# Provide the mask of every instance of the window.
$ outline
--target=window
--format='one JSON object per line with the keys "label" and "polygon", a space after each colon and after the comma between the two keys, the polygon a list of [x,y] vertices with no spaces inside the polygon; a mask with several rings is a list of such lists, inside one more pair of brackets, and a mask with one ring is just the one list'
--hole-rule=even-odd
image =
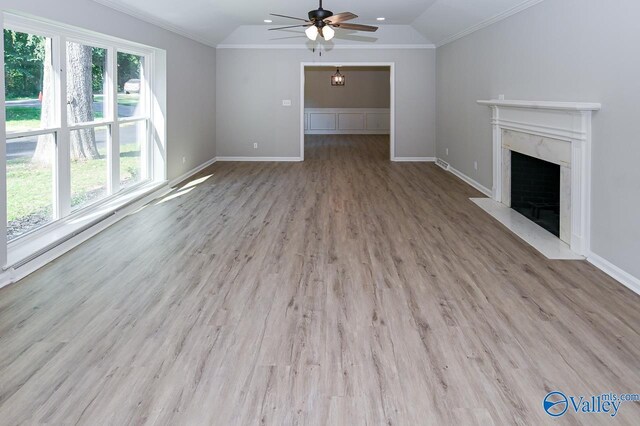
{"label": "window", "polygon": [[55,148],[57,133],[47,130],[55,127],[56,121],[53,103],[48,101],[55,99],[55,86],[51,51],[52,39],[39,34],[8,30],[4,30],[6,142],[7,224],[7,239],[13,239],[51,222],[56,219],[54,185]]}
{"label": "window", "polygon": [[46,232],[50,225],[62,224],[91,213],[92,209],[118,198],[150,183],[164,181],[164,151],[157,135],[153,132],[152,100],[154,96],[151,84],[152,66],[157,50],[109,37],[67,28],[7,14],[3,30],[4,39],[5,123],[6,164],[6,234],[9,245],[18,243],[25,237]]}
{"label": "window", "polygon": [[147,126],[147,113],[148,107],[145,101],[147,91],[145,77],[145,57],[130,53],[118,52],[117,60],[118,76],[118,108],[120,143],[120,184],[123,189],[129,187],[147,179],[147,141],[149,140]]}

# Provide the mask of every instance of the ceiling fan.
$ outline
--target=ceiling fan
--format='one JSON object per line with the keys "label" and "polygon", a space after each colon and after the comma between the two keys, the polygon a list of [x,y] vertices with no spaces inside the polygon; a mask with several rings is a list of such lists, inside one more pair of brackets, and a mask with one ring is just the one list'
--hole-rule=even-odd
{"label": "ceiling fan", "polygon": [[331,40],[335,34],[334,28],[340,28],[361,31],[375,32],[379,27],[358,24],[344,23],[347,21],[358,18],[358,16],[350,12],[344,12],[334,15],[331,11],[322,9],[322,0],[319,0],[319,8],[308,12],[308,19],[299,18],[277,14],[270,14],[273,16],[304,21],[306,24],[288,26],[276,28],[270,28],[269,31],[301,27],[309,27],[304,31],[310,40],[315,41],[319,35],[326,41]]}

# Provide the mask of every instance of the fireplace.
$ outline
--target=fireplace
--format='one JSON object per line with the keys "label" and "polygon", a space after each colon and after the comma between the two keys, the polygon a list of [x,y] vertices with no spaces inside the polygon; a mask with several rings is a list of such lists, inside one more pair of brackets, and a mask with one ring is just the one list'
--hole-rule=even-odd
{"label": "fireplace", "polygon": [[548,257],[570,259],[588,254],[590,245],[591,181],[591,120],[593,112],[600,109],[601,105],[596,103],[499,100],[477,101],[492,108],[493,149],[493,177],[492,200],[475,202],[499,220],[515,233]]}
{"label": "fireplace", "polygon": [[560,166],[543,160],[513,151],[511,155],[511,208],[515,210],[559,238],[560,234]]}

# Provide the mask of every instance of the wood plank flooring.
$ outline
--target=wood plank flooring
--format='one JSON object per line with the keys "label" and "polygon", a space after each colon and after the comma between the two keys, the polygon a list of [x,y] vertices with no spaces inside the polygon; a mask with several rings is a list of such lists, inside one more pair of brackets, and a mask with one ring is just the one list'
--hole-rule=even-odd
{"label": "wood plank flooring", "polygon": [[[28,424],[291,425],[402,425],[611,424],[608,415],[569,414],[555,421],[542,410],[542,398],[552,389],[579,396],[608,392],[640,392],[640,298],[584,261],[548,261],[468,200],[481,194],[431,163],[389,163],[387,137],[359,136],[310,136],[304,163],[218,163],[196,177],[211,177],[144,208],[17,284],[0,290],[0,425]],[[640,404],[627,402],[620,409],[614,424],[639,424]]]}

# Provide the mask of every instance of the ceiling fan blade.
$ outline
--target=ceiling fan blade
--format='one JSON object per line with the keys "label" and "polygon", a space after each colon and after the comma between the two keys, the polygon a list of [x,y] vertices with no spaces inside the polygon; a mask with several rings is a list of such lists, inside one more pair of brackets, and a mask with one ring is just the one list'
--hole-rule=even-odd
{"label": "ceiling fan blade", "polygon": [[358,18],[358,16],[350,12],[344,12],[337,14],[330,17],[324,20],[324,22],[331,24],[335,24]]}
{"label": "ceiling fan blade", "polygon": [[306,19],[300,18],[284,15],[276,14],[272,13],[269,15],[273,16],[286,18],[291,19],[300,20],[306,22],[310,22]]}
{"label": "ceiling fan blade", "polygon": [[373,32],[377,31],[378,27],[358,24],[353,24],[346,23],[342,24],[339,24],[331,25],[337,27],[335,28],[349,29],[359,31]]}
{"label": "ceiling fan blade", "polygon": [[275,28],[270,28],[267,30],[271,31],[276,30],[280,30],[292,28],[305,27],[312,25],[313,24],[309,23],[307,24],[297,25],[287,26]]}

